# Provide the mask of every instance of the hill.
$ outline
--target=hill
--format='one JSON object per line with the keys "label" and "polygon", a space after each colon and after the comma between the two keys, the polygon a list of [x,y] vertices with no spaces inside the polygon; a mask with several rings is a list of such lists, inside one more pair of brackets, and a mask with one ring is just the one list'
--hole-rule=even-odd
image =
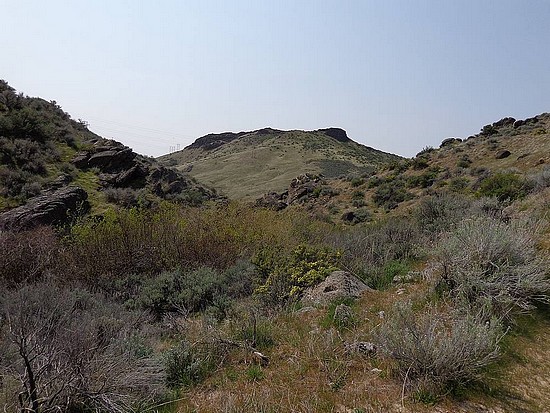
{"label": "hill", "polygon": [[382,152],[355,142],[349,138],[344,130],[336,128],[322,129],[314,131],[284,131],[268,128],[250,132],[212,134],[199,138],[191,145],[178,152],[162,156],[158,159],[163,165],[172,166],[179,170],[187,172],[202,182],[215,188],[232,199],[253,199],[268,191],[282,191],[290,180],[303,173],[320,174],[330,178],[351,174],[363,174],[373,170],[379,165],[399,158],[398,156]]}
{"label": "hill", "polygon": [[157,203],[160,199],[169,199],[189,204],[196,204],[216,196],[211,190],[199,184],[188,176],[159,164],[154,159],[138,155],[129,148],[118,142],[101,138],[88,130],[85,122],[72,120],[55,101],[49,102],[39,98],[31,98],[18,93],[4,81],[0,81],[0,212],[10,211],[9,215],[3,214],[0,226],[31,225],[32,215],[43,223],[61,222],[67,216],[67,208],[79,213],[90,210],[94,214],[101,213],[111,204],[127,207],[140,204],[145,206]]}
{"label": "hill", "polygon": [[465,139],[449,138],[443,140],[439,148],[426,147],[413,158],[396,160],[372,172],[358,176],[333,179],[316,179],[306,177],[290,182],[286,191],[266,194],[257,201],[258,205],[279,209],[291,206],[309,211],[313,214],[337,222],[341,220],[352,223],[381,219],[387,215],[403,214],[412,209],[425,198],[437,194],[449,193],[462,195],[495,196],[502,201],[511,201],[524,197],[547,173],[550,162],[550,114],[544,113],[524,120],[505,118],[483,127],[479,133]]}

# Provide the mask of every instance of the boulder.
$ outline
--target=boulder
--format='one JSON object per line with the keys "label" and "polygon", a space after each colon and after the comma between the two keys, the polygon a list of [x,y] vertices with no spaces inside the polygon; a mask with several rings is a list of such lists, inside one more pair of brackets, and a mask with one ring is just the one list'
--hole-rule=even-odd
{"label": "boulder", "polygon": [[133,166],[132,161],[138,155],[129,148],[125,148],[121,150],[107,150],[96,153],[89,158],[86,165],[91,168],[96,167],[103,171],[122,170],[129,169]]}
{"label": "boulder", "polygon": [[270,192],[255,200],[255,206],[260,207],[271,209],[278,211],[284,209],[288,206],[284,200],[283,201],[283,196],[274,192]]}
{"label": "boulder", "polygon": [[24,205],[0,214],[0,230],[20,231],[44,225],[61,225],[67,222],[71,217],[88,212],[89,206],[87,199],[88,195],[82,188],[74,186],[67,186],[53,192],[40,195],[31,199]]}
{"label": "boulder", "polygon": [[507,150],[502,150],[498,152],[495,157],[497,159],[504,159],[510,156],[511,154],[511,152]]}
{"label": "boulder", "polygon": [[504,126],[511,125],[513,125],[516,121],[516,119],[512,117],[505,117],[496,122],[495,121],[492,125],[497,128]]}
{"label": "boulder", "polygon": [[304,197],[313,192],[316,187],[322,183],[322,177],[314,174],[307,173],[298,176],[292,180],[289,187],[287,196],[286,200],[286,204],[290,205],[300,200]]}
{"label": "boulder", "polygon": [[301,300],[304,305],[326,305],[337,299],[358,298],[365,290],[371,290],[362,280],[348,272],[344,271],[334,271],[323,281],[317,285],[306,289]]}
{"label": "boulder", "polygon": [[453,145],[453,144],[462,142],[462,139],[453,137],[451,137],[443,140],[440,145],[440,148],[444,148],[442,147]]}
{"label": "boulder", "polygon": [[517,120],[513,123],[513,127],[515,128],[518,128],[524,125],[525,123],[525,121],[523,120]]}

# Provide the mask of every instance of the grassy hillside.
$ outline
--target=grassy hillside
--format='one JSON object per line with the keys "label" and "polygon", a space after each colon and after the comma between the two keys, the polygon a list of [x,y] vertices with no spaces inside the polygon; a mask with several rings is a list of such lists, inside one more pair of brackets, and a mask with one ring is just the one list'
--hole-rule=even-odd
{"label": "grassy hillside", "polygon": [[388,154],[357,143],[348,138],[343,130],[333,129],[314,131],[282,131],[271,129],[265,129],[257,131],[234,134],[207,135],[181,151],[160,157],[159,162],[187,172],[201,181],[215,188],[232,199],[254,199],[269,191],[281,191],[287,186],[289,181],[300,174],[307,173],[321,174],[327,177],[335,177],[343,175],[367,173],[382,163],[398,159],[395,155]]}

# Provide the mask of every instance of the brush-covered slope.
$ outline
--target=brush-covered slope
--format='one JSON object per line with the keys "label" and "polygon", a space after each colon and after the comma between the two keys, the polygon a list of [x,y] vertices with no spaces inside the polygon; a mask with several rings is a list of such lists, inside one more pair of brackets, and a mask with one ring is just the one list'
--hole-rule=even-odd
{"label": "brush-covered slope", "polygon": [[541,184],[541,180],[547,179],[550,162],[550,114],[544,113],[525,120],[505,118],[483,127],[479,133],[465,139],[451,138],[443,140],[439,148],[426,147],[413,159],[401,159],[379,168],[376,172],[336,179],[322,179],[304,176],[289,182],[287,191],[265,194],[257,203],[263,206],[280,209],[292,204],[295,208],[306,208],[313,214],[354,223],[372,220],[392,210],[405,211],[414,207],[424,198],[433,194],[450,193],[495,197],[502,201],[512,201],[523,197]]}
{"label": "brush-covered slope", "polygon": [[173,166],[182,171],[186,171],[200,181],[212,186],[231,198],[253,199],[268,191],[281,191],[287,186],[289,181],[299,175],[304,173],[321,174],[327,177],[335,177],[352,173],[365,173],[373,170],[375,166],[398,159],[398,156],[379,151],[355,142],[349,138],[344,130],[336,128],[323,129],[314,131],[284,131],[268,128],[250,132],[212,134],[199,138],[191,145],[178,152],[160,157],[158,161],[167,166]]}
{"label": "brush-covered slope", "polygon": [[[92,213],[101,213],[110,203],[125,206],[141,205],[145,206],[155,203],[161,199],[171,199],[194,204],[214,196],[212,191],[198,184],[191,178],[181,173],[163,166],[153,159],[136,154],[129,148],[115,141],[104,139],[88,130],[85,122],[72,120],[55,101],[49,102],[39,98],[31,98],[18,93],[4,81],[0,81],[0,213],[27,205],[26,215],[52,214],[61,217],[66,213],[67,201],[73,209],[78,208],[82,211],[91,208]],[[42,223],[49,223],[50,218],[45,218]]]}

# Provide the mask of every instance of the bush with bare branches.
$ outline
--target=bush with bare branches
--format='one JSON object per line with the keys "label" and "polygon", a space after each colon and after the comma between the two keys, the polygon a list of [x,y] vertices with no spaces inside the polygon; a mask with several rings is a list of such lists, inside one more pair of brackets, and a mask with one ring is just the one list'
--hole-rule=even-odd
{"label": "bush with bare branches", "polygon": [[468,314],[449,313],[429,307],[425,312],[413,311],[410,303],[396,307],[394,314],[383,323],[376,335],[377,344],[381,352],[395,361],[398,374],[404,382],[404,387],[421,392],[429,392],[435,395],[439,395],[451,386],[468,382],[478,377],[481,370],[499,357],[499,343],[503,336],[501,324],[498,320],[485,318],[482,313]]}
{"label": "bush with bare branches", "polygon": [[43,282],[15,290],[5,291],[0,298],[0,345],[1,349],[0,370],[2,375],[20,383],[19,387],[5,403],[4,410],[38,413],[65,411],[87,407],[106,412],[125,412],[140,399],[155,397],[163,392],[164,377],[160,363],[139,353],[132,344],[132,338],[139,334],[139,328],[143,323],[143,318],[130,313],[96,295],[78,289],[62,288],[50,283]]}
{"label": "bush with bare branches", "polygon": [[459,224],[455,231],[446,236],[441,240],[437,253],[437,259],[442,269],[442,279],[444,284],[450,291],[451,296],[464,301],[469,305],[490,305],[497,314],[504,315],[513,309],[526,310],[531,309],[534,301],[547,301],[550,293],[550,279],[547,272],[548,262],[538,254],[532,234],[535,230],[532,226],[526,223],[506,223],[501,220],[484,217],[478,217],[465,220]]}

